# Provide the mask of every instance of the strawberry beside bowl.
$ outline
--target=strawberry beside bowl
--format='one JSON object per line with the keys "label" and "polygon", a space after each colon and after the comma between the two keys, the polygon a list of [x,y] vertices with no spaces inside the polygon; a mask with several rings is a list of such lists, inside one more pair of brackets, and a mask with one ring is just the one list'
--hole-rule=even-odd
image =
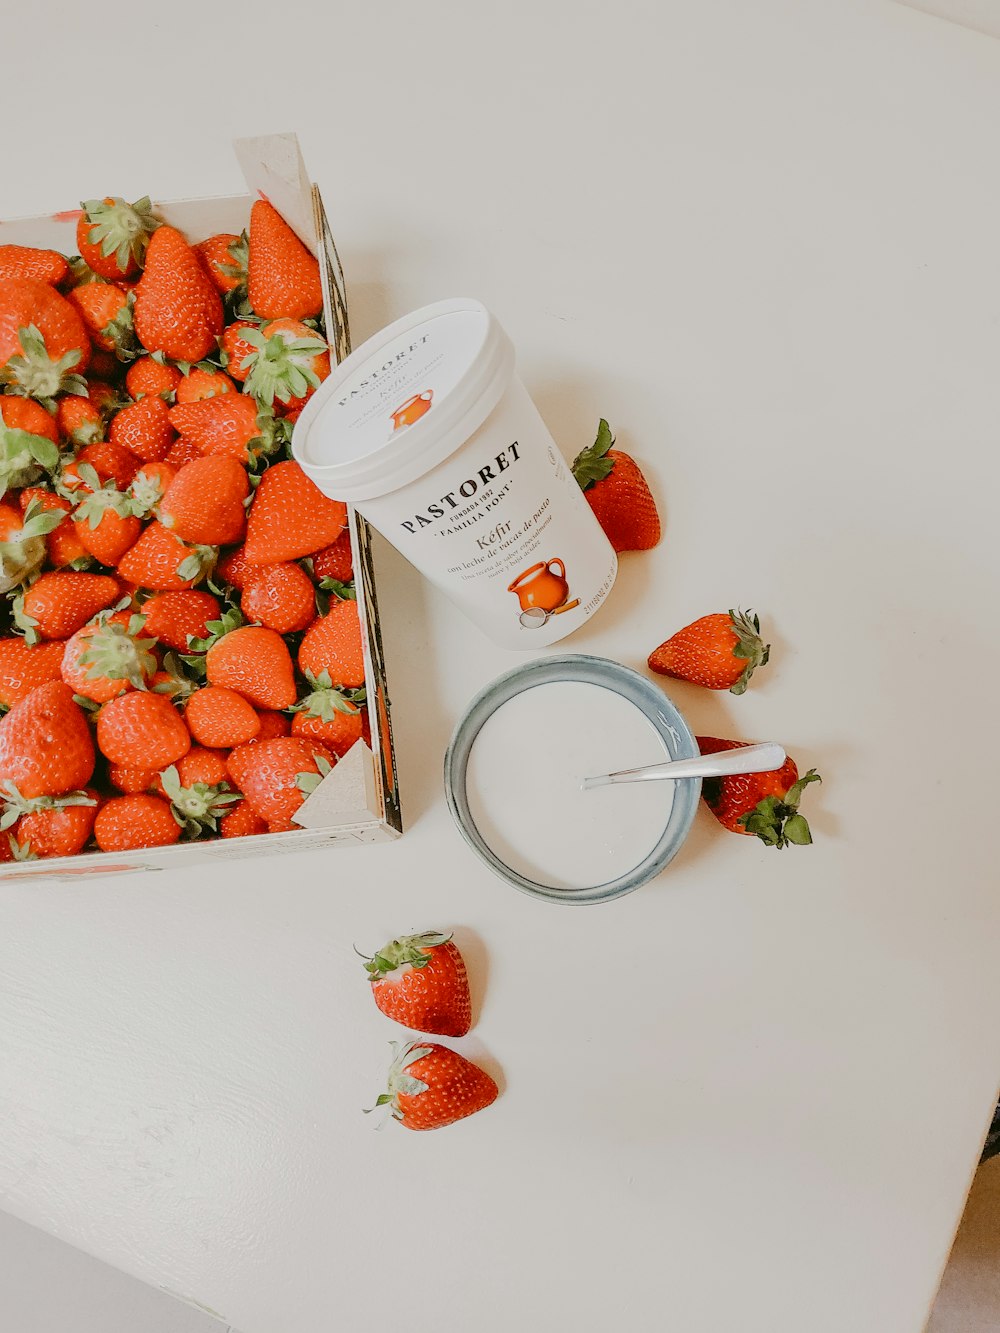
{"label": "strawberry beside bowl", "polygon": [[609,901],[641,887],[660,873],[680,849],[693,821],[702,784],[695,779],[584,789],[582,780],[590,775],[699,755],[698,746],[684,719],[661,689],[639,673],[611,660],[587,655],[542,656],[495,679],[472,700],[458,723],[444,759],[445,790],[451,815],[467,844],[499,878],[526,894],[559,904],[578,905]]}

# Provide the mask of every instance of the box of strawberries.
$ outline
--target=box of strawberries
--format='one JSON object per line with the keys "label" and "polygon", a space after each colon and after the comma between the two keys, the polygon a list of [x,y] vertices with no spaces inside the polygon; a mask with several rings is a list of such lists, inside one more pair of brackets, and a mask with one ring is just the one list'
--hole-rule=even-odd
{"label": "box of strawberries", "polygon": [[69,212],[0,224],[0,876],[63,876],[161,868],[189,859],[255,855],[395,836],[401,828],[370,534],[359,514],[322,494],[290,456],[291,429],[307,398],[351,348],[343,275],[318,190],[310,185],[294,134],[237,141],[248,195],[163,203],[100,196]]}

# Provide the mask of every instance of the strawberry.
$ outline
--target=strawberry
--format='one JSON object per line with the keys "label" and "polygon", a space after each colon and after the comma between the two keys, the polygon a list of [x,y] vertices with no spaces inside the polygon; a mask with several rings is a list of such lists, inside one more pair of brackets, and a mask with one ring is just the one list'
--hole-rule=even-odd
{"label": "strawberry", "polygon": [[176,393],[176,402],[181,405],[200,401],[226,393],[237,393],[236,386],[230,376],[222,370],[215,367],[194,366],[182,377]]}
{"label": "strawberry", "polygon": [[129,367],[125,380],[125,387],[131,398],[137,401],[145,396],[158,396],[171,403],[183,377],[180,371],[174,366],[159,360],[154,356],[142,356]]}
{"label": "strawberry", "polygon": [[95,755],[91,734],[83,711],[73,698],[71,689],[61,681],[52,681],[39,686],[13,706],[0,723],[0,788],[13,783],[21,797],[28,799],[44,795],[57,796],[86,786],[93,774]]}
{"label": "strawberry", "polygon": [[249,372],[249,363],[256,350],[255,345],[246,339],[247,331],[257,331],[260,327],[256,321],[245,319],[237,319],[225,328],[220,344],[223,362],[231,379],[241,383],[245,381]]}
{"label": "strawberry", "polygon": [[118,568],[122,578],[143,588],[165,591],[171,591],[190,588],[212,568],[217,554],[214,547],[200,545],[188,547],[168,529],[154,520],[146,526],[136,542],[120,559]]}
{"label": "strawberry", "polygon": [[[195,839],[206,830],[217,832],[219,818],[226,814],[230,806],[243,800],[240,794],[229,791],[225,784],[218,785],[194,778],[182,780],[178,766],[172,765],[163,771],[160,780],[161,789],[171,804],[171,812],[187,836]],[[205,766],[202,761],[194,765],[194,771]],[[202,750],[202,755],[209,753]]]}
{"label": "strawberry", "polygon": [[147,517],[157,509],[170,485],[175,478],[178,470],[165,461],[144,463],[132,480],[128,488],[128,495],[132,503],[133,512],[139,517]]}
{"label": "strawberry", "polygon": [[332,767],[335,758],[322,744],[293,737],[283,737],[265,741],[249,747],[242,767],[243,781],[241,786],[246,799],[258,815],[269,822],[289,820]]}
{"label": "strawberry", "polygon": [[121,611],[111,614],[105,613],[78,631],[67,641],[61,669],[62,678],[77,696],[99,703],[105,703],[131,689],[144,690],[159,666],[154,653],[155,640],[143,636],[144,616]]}
{"label": "strawberry", "polygon": [[250,484],[245,468],[233,458],[212,455],[192,462],[180,469],[166,493],[160,506],[160,522],[182,539],[196,544],[217,545],[234,543],[242,537],[246,518],[245,502],[250,493]]}
{"label": "strawberry", "polygon": [[324,672],[317,677],[307,675],[311,691],[296,706],[291,731],[293,735],[322,741],[337,757],[342,757],[362,735],[363,718],[360,707],[366,696],[364,688],[345,692],[335,688],[328,673]]}
{"label": "strawberry", "polygon": [[128,794],[138,794],[152,790],[160,779],[158,770],[122,766],[111,764],[108,767],[108,781],[119,790]]}
{"label": "strawberry", "polygon": [[0,280],[0,368],[12,391],[47,402],[63,392],[86,393],[86,387],[81,377],[90,363],[91,345],[83,321],[70,303],[53,288],[45,283],[27,279]]}
{"label": "strawberry", "polygon": [[142,464],[137,455],[120,444],[107,441],[99,441],[82,449],[74,462],[63,468],[60,478],[61,489],[71,492],[81,486],[79,469],[82,464],[90,464],[102,482],[113,480],[120,490],[126,490]]}
{"label": "strawberry", "polygon": [[[58,797],[40,797],[33,801],[24,802],[25,811],[17,821],[15,835],[21,846],[29,846],[35,858],[46,858],[72,856],[81,851],[90,839],[100,800],[95,790],[90,789]],[[5,826],[0,819],[0,829]]]}
{"label": "strawberry", "polygon": [[262,710],[257,713],[260,729],[256,736],[231,750],[227,760],[227,769],[232,783],[241,790],[253,747],[265,741],[289,735],[291,723],[285,714],[269,710]]}
{"label": "strawberry", "polygon": [[181,827],[174,817],[167,801],[149,793],[116,797],[108,800],[98,812],[94,826],[94,834],[99,848],[105,852],[117,852],[171,845],[180,839]]}
{"label": "strawberry", "polygon": [[220,559],[217,568],[217,575],[238,590],[243,591],[249,582],[258,575],[265,566],[249,562],[246,557],[245,547],[238,547]]}
{"label": "strawberry", "polygon": [[261,319],[291,318],[303,319],[321,314],[323,300],[318,262],[269,201],[259,198],[252,207],[250,224],[247,286],[250,306]]}
{"label": "strawberry", "polygon": [[580,452],[573,464],[573,473],[584,492],[586,498],[616,552],[650,549],[660,541],[661,525],[655,502],[638,464],[626,453],[613,449],[614,439],[606,420],[601,419],[595,444]]}
{"label": "strawberry", "polygon": [[90,200],[82,203],[83,213],[77,224],[76,240],[81,258],[94,273],[106,279],[122,279],[136,273],[143,260],[150,236],[160,224],[152,215],[151,200],[145,197],[131,204],[119,197],[107,197],[102,200]]}
{"label": "strawberry", "polygon": [[180,404],[170,411],[170,423],[185,439],[197,445],[203,454],[227,456],[245,464],[252,453],[248,448],[252,441],[261,436],[257,404],[252,397],[234,393],[225,393],[195,402]]}
{"label": "strawberry", "polygon": [[209,634],[208,622],[219,616],[219,602],[213,595],[200,590],[158,592],[143,603],[142,611],[146,618],[145,632],[169,648],[179,652],[187,651],[189,637],[202,638]]}
{"label": "strawberry", "polygon": [[220,821],[219,830],[222,837],[227,838],[260,835],[269,832],[266,821],[256,814],[249,802],[244,799],[231,807],[231,812]]}
{"label": "strawberry", "polygon": [[133,326],[131,300],[116,284],[105,282],[92,282],[75,288],[67,294],[67,299],[76,308],[96,347],[114,354],[120,361],[132,358],[136,344]]}
{"label": "strawberry", "polygon": [[30,642],[40,639],[67,639],[86,624],[95,614],[111,605],[119,596],[119,583],[110,576],[65,570],[45,572],[24,593],[15,609],[15,620]]}
{"label": "strawberry", "polygon": [[246,284],[247,237],[229,233],[221,233],[209,237],[194,247],[219,293],[225,295]]}
{"label": "strawberry", "polygon": [[62,642],[53,642],[31,645],[19,636],[0,638],[0,707],[10,708],[24,698],[36,687],[61,678],[61,668],[64,646]]}
{"label": "strawberry", "polygon": [[136,290],[134,325],[140,341],[149,352],[159,351],[174,360],[196,362],[215,349],[216,339],[223,331],[223,314],[221,300],[199,259],[178,230],[162,225],[154,234],[148,246],[143,275]]}
{"label": "strawberry", "polygon": [[404,1043],[392,1042],[393,1059],[389,1072],[386,1092],[377,1097],[376,1106],[389,1105],[393,1117],[405,1127],[415,1130],[430,1130],[445,1126],[488,1107],[498,1096],[498,1087],[490,1075],[455,1051],[435,1043],[412,1040]]}
{"label": "strawberry", "polygon": [[315,616],[315,592],[311,581],[299,565],[291,562],[281,562],[271,565],[260,566],[247,582],[241,601],[242,610],[248,619],[285,634],[301,631],[311,624]]}
{"label": "strawberry", "polygon": [[464,1036],[471,1028],[471,998],[464,959],[449,934],[431,931],[392,939],[371,958],[366,958],[365,966],[376,1005],[385,1015],[403,1026],[417,1031],[456,1037]]}
{"label": "strawberry", "polygon": [[59,429],[69,442],[76,446],[86,446],[104,438],[105,428],[103,416],[99,410],[88,398],[76,395],[66,395],[58,400],[56,417]]}
{"label": "strawberry", "polygon": [[92,375],[88,378],[87,387],[87,398],[106,420],[120,407],[126,405],[129,400],[121,391],[109,383],[99,380]]}
{"label": "strawberry", "polygon": [[[31,399],[9,395],[0,397],[0,416],[4,425],[14,430],[40,436],[55,444],[59,444],[59,426],[56,419],[40,404]],[[76,401],[86,403],[85,399],[62,399],[59,403]]]}
{"label": "strawberry", "polygon": [[[808,846],[812,841],[809,825],[798,809],[802,792],[808,784],[822,780],[813,768],[800,778],[795,762],[789,757],[780,769],[770,772],[704,779],[701,795],[712,812],[728,831],[757,836],[766,844],[780,849],[791,844]],[[741,747],[750,743],[709,737],[697,737],[697,743],[702,754],[712,754]]]}
{"label": "strawberry", "polygon": [[245,391],[271,406],[277,398],[284,405],[294,408],[301,407],[309,396],[330,373],[329,346],[316,332],[300,322],[292,319],[277,319],[258,329],[244,329],[241,339],[250,345],[250,351],[241,362],[241,368],[245,373]]}
{"label": "strawberry", "polygon": [[17,245],[0,245],[0,281],[10,278],[27,279],[44,282],[52,286],[57,286],[68,276],[69,268],[65,258],[56,251]]}
{"label": "strawberry", "polygon": [[134,545],[141,531],[141,523],[135,515],[133,502],[110,481],[102,484],[95,471],[87,463],[79,466],[80,479],[90,488],[76,506],[73,522],[77,537],[86,550],[104,565],[115,566],[121,557]]}
{"label": "strawberry", "polygon": [[715,613],[702,617],[673,635],[650,654],[648,664],[653,671],[713,689],[728,689],[737,696],[744,693],[755,669],[768,663],[770,647],[762,642],[758,617],[749,612],[731,610],[727,613]]}
{"label": "strawberry", "polygon": [[[228,788],[228,773],[225,754],[221,750],[199,746],[195,746],[175,764],[180,782],[183,786],[190,786],[196,783]],[[158,794],[164,794],[162,789]]]}
{"label": "strawberry", "polygon": [[[7,419],[15,420],[22,416],[31,421],[33,413],[24,414],[7,406],[0,417],[0,498],[10,490],[29,485],[38,480],[44,471],[52,473],[58,468],[60,460],[59,450],[48,434],[37,434],[28,429],[9,425]],[[32,405],[45,416],[49,415],[37,404]]]}
{"label": "strawberry", "polygon": [[[59,512],[44,512],[40,503],[29,504],[22,514],[14,505],[0,502],[0,591],[9,591],[24,583],[45,561],[47,549],[45,536],[64,521]],[[28,627],[18,622],[21,630]],[[15,611],[20,606],[16,600]]]}
{"label": "strawberry", "polygon": [[260,719],[250,703],[234,690],[225,687],[210,685],[191,695],[186,708],[185,717],[191,735],[200,745],[226,749],[241,745],[257,736],[261,728]]}
{"label": "strawberry", "polygon": [[258,717],[260,724],[260,729],[256,741],[261,741],[289,735],[291,723],[288,717],[283,713],[271,710],[258,710]]}
{"label": "strawberry", "polygon": [[116,445],[126,448],[143,461],[159,461],[167,456],[175,437],[175,430],[171,422],[171,410],[159,395],[147,395],[117,412],[111,422],[108,439]]}
{"label": "strawberry", "polygon": [[241,694],[257,707],[268,709],[282,709],[290,707],[297,698],[292,661],[283,638],[272,629],[256,626],[243,626],[223,635],[207,651],[205,664],[208,684],[225,686]]}
{"label": "strawberry", "polygon": [[249,514],[246,544],[246,558],[252,563],[264,564],[297,559],[323,549],[338,537],[346,525],[347,512],[345,503],[326,497],[294,461],[285,461],[268,468],[261,479]]}
{"label": "strawberry", "polygon": [[191,739],[182,717],[170,700],[159,694],[135,690],[119,696],[106,703],[97,716],[97,746],[111,763],[125,767],[162,769],[177,762],[191,748]]}
{"label": "strawberry", "polygon": [[166,456],[164,461],[168,462],[177,470],[192,461],[203,456],[202,452],[194,442],[181,437],[177,439]]}
{"label": "strawberry", "polygon": [[349,583],[353,578],[353,556],[349,528],[345,528],[339,537],[330,545],[317,552],[311,557],[314,576],[319,580],[330,578],[340,583]]}
{"label": "strawberry", "polygon": [[[78,561],[89,561],[89,554],[77,535],[72,521],[67,521],[64,517],[47,535],[47,561],[56,568],[62,568]],[[22,510],[26,511],[33,501],[36,506],[35,512],[58,512],[68,516],[74,508],[70,501],[51,492],[36,488],[30,487],[20,491],[19,500]]]}
{"label": "strawberry", "polygon": [[317,680],[325,671],[330,681],[339,686],[352,689],[365,685],[364,657],[357,601],[346,600],[333,603],[327,615],[314,621],[303,638],[298,652],[298,664],[303,673],[312,675]]}

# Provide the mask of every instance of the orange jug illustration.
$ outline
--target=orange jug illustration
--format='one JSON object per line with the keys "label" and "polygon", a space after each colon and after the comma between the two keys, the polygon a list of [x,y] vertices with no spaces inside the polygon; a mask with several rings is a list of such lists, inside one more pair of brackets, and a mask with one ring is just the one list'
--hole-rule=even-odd
{"label": "orange jug illustration", "polygon": [[[522,612],[536,607],[548,612],[554,611],[566,601],[569,591],[564,562],[559,557],[536,564],[521,572],[508,586],[508,590],[517,594]],[[553,571],[558,566],[558,573]]]}
{"label": "orange jug illustration", "polygon": [[414,423],[428,411],[432,404],[433,390],[427,390],[413,396],[391,413],[394,431],[401,429]]}

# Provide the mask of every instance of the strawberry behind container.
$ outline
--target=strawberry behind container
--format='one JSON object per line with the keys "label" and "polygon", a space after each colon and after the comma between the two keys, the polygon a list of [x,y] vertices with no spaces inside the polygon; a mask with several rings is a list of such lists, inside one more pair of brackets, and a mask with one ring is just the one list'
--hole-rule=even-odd
{"label": "strawberry behind container", "polygon": [[[361,514],[348,510],[356,589],[362,624],[366,686],[371,726],[371,747],[359,740],[306,800],[296,815],[300,831],[227,839],[211,839],[121,854],[88,852],[73,857],[0,865],[0,878],[72,877],[175,867],[186,862],[287,853],[346,842],[382,841],[399,835],[401,823],[370,530]],[[155,203],[156,214],[195,242],[219,232],[240,232],[248,223],[253,199],[265,195],[319,260],[324,300],[324,313],[332,360],[340,361],[350,352],[350,335],[342,271],[318,189],[310,183],[294,133],[239,140],[234,146],[248,186],[248,194]],[[76,209],[47,216],[0,221],[0,244],[21,244],[75,253]]]}

